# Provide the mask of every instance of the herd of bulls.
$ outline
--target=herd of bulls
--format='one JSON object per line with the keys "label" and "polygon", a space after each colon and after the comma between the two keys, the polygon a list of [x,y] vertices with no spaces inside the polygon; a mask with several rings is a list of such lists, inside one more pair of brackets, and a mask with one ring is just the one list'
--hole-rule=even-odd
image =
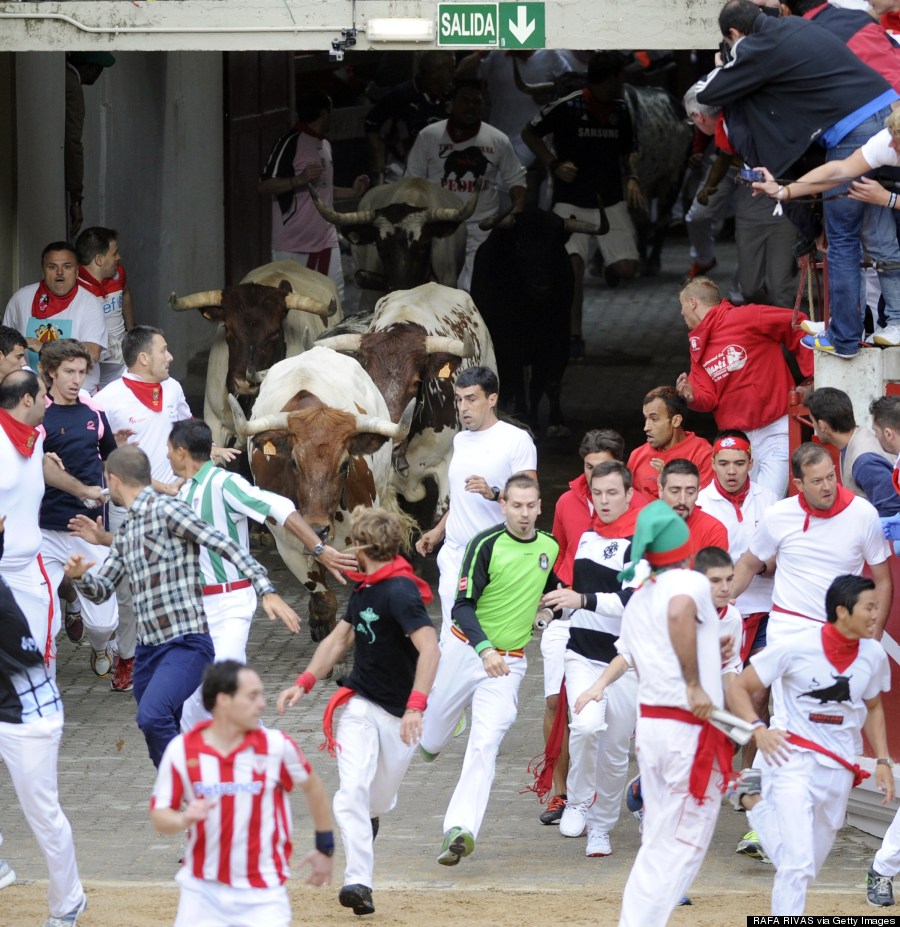
{"label": "herd of bulls", "polygon": [[[169,300],[175,311],[195,310],[218,325],[208,363],[204,416],[218,445],[246,441],[250,469],[257,484],[290,498],[319,535],[340,547],[349,546],[349,514],[356,505],[380,505],[399,512],[398,495],[413,505],[427,498],[426,479],[437,485],[436,503],[419,516],[427,528],[442,516],[449,502],[448,465],[458,424],[453,396],[456,373],[470,366],[487,365],[499,373],[503,409],[533,424],[543,395],[549,402],[548,433],[566,433],[559,397],[568,355],[573,278],[565,243],[571,233],[603,234],[607,227],[605,214],[599,227],[539,210],[485,221],[492,231],[475,257],[471,294],[454,288],[464,254],[466,222],[474,212],[476,195],[464,204],[454,193],[413,178],[369,190],[354,213],[340,213],[315,201],[320,213],[350,242],[357,270],[355,281],[370,296],[361,313],[345,320],[333,281],[290,260],[267,264],[249,273],[238,285]],[[310,631],[317,641],[334,625],[337,600],[326,584],[325,571],[276,526],[271,529],[284,562],[310,593]],[[681,123],[673,106],[663,121]],[[663,147],[671,154],[671,136]]]}

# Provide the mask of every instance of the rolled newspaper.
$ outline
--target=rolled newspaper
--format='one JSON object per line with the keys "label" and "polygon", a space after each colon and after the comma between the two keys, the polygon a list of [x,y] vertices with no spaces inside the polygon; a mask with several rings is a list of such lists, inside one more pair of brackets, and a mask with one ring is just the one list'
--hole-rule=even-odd
{"label": "rolled newspaper", "polygon": [[745,745],[751,739],[754,728],[752,724],[723,709],[714,708],[709,721],[736,743],[741,746]]}

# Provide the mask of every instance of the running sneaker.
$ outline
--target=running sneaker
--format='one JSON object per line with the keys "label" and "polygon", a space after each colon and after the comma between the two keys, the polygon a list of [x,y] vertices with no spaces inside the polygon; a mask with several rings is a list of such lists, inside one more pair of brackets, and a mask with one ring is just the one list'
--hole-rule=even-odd
{"label": "running sneaker", "polygon": [[730,802],[735,811],[746,811],[740,800],[746,795],[761,795],[761,770],[752,767],[745,769],[734,779],[729,783],[725,796]]}
{"label": "running sneaker", "polygon": [[588,832],[585,854],[586,857],[606,857],[612,854],[611,842],[609,833],[601,831],[598,829],[590,828]]}
{"label": "running sneaker", "polygon": [[99,677],[104,678],[108,677],[113,665],[112,657],[107,648],[102,651],[91,650],[90,665],[93,672]]}
{"label": "running sneaker", "polygon": [[120,658],[115,670],[111,683],[111,691],[125,692],[133,690],[133,681],[134,657],[129,659]]}
{"label": "running sneaker", "polygon": [[475,840],[472,833],[459,827],[453,827],[446,835],[437,862],[442,865],[449,866],[456,866],[460,859],[471,854],[475,847]]}
{"label": "running sneaker", "polygon": [[588,801],[576,803],[567,802],[559,822],[560,832],[564,837],[579,837],[585,832],[587,821],[587,813],[596,800],[596,791]]}
{"label": "running sneaker", "polygon": [[547,825],[558,824],[563,814],[566,803],[566,795],[554,795],[550,800],[545,811],[541,813],[539,819],[542,824]]}
{"label": "running sneaker", "polygon": [[84,626],[82,612],[80,607],[77,603],[74,606],[66,603],[65,610],[65,620],[64,624],[66,634],[70,641],[76,644],[82,641],[84,634]]}
{"label": "running sneaker", "polygon": [[83,896],[82,900],[76,908],[64,915],[58,916],[50,916],[45,922],[43,927],[75,927],[79,915],[84,912],[88,905],[87,897]]}
{"label": "running sneaker", "polygon": [[6,860],[0,858],[0,889],[4,888],[12,884],[16,881],[16,875],[13,869],[11,868]]}
{"label": "running sneaker", "polygon": [[745,834],[735,849],[736,854],[759,860],[765,863],[771,862],[767,856],[756,831],[752,830]]}
{"label": "running sneaker", "polygon": [[871,905],[877,907],[893,906],[895,902],[893,892],[893,877],[879,874],[872,864],[867,871],[866,882],[867,901]]}
{"label": "running sneaker", "polygon": [[360,884],[343,885],[339,893],[339,903],[345,907],[352,908],[354,915],[366,915],[375,913],[371,887]]}
{"label": "running sneaker", "polygon": [[812,334],[804,336],[799,343],[805,348],[813,350],[817,350],[843,359],[849,359],[856,356],[857,352],[847,353],[837,351],[830,339],[827,331],[820,334]]}

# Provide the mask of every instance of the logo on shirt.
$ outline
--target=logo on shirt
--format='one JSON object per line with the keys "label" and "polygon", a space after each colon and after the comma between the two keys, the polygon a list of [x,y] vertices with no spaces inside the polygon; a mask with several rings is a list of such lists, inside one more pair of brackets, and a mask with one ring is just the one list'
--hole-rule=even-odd
{"label": "logo on shirt", "polygon": [[822,688],[814,676],[811,681],[812,685],[817,687],[798,696],[804,698],[818,699],[820,705],[830,702],[851,702],[850,683],[851,676],[836,675],[832,673],[833,684]]}
{"label": "logo on shirt", "polygon": [[460,579],[458,587],[458,591],[465,592],[467,588],[468,584],[468,578],[465,576]]}
{"label": "logo on shirt", "polygon": [[241,794],[259,795],[263,792],[264,784],[260,779],[249,782],[221,782],[207,785],[201,782],[194,783],[195,798],[208,798],[218,796],[231,796]]}
{"label": "logo on shirt", "polygon": [[95,420],[92,419],[88,421],[86,426],[87,430],[95,431],[96,429],[96,424]]}
{"label": "logo on shirt", "polygon": [[619,550],[619,545],[618,541],[613,541],[603,549],[603,559],[608,560],[612,558]]}
{"label": "logo on shirt", "polygon": [[690,351],[693,352],[699,351],[699,339],[695,336],[690,336],[689,341]]}
{"label": "logo on shirt", "polygon": [[546,553],[540,553],[539,564],[541,570],[546,571],[549,569],[549,561],[548,557]]}
{"label": "logo on shirt", "polygon": [[738,345],[730,344],[711,358],[703,365],[705,370],[713,381],[718,381],[741,369],[746,365],[748,357],[746,349]]}
{"label": "logo on shirt", "polygon": [[379,617],[370,606],[359,613],[360,622],[355,627],[356,631],[366,636],[368,643],[373,644],[376,640],[376,636],[372,628],[372,624],[377,621]]}
{"label": "logo on shirt", "polygon": [[831,725],[841,726],[844,720],[843,715],[833,715],[816,712],[810,712],[808,716],[809,720],[813,723]]}
{"label": "logo on shirt", "polygon": [[39,326],[35,330],[35,338],[42,343],[48,343],[59,339],[63,337],[63,332],[60,327],[48,321]]}

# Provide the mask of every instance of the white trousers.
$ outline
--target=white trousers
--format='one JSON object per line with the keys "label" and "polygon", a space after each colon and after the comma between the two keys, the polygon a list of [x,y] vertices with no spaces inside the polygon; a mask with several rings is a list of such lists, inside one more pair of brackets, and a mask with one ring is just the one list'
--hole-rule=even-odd
{"label": "white trousers", "polygon": [[392,810],[396,804],[398,790],[416,749],[416,745],[406,746],[400,738],[401,719],[389,713],[379,706],[358,695],[349,700],[337,726],[337,740],[341,748],[337,754],[340,784],[333,803],[335,820],[340,830],[345,854],[344,885],[360,884],[373,888],[374,854],[371,819]]}
{"label": "white trousers", "polygon": [[291,910],[285,886],[270,888],[237,888],[218,882],[198,879],[182,867],[176,877],[181,886],[180,898],[174,927],[291,927]]}
{"label": "white trousers", "polygon": [[[587,827],[610,833],[618,822],[628,771],[630,741],[634,733],[637,710],[637,678],[633,672],[627,672],[609,687],[602,702],[590,701],[579,714],[572,713],[569,735],[569,770],[566,784],[567,800],[572,804],[587,801],[596,793],[596,800],[587,813]],[[565,656],[565,667],[567,696],[571,704],[598,679],[607,664],[590,660],[568,649]]]}
{"label": "white trousers", "polygon": [[[87,561],[102,564],[108,553],[108,548],[92,544],[77,536],[61,531],[42,530],[42,557],[49,578],[53,597],[54,609],[61,617],[62,613],[58,595],[58,588],[64,576],[64,566],[69,556],[79,554]],[[94,651],[102,651],[116,630],[118,623],[118,607],[116,599],[112,597],[103,603],[95,604],[78,592],[78,599],[82,609],[83,621],[90,645]]]}
{"label": "white trousers", "polygon": [[874,868],[879,874],[893,876],[900,871],[900,810],[894,818],[885,835],[881,846],[874,858]]}
{"label": "white trousers", "polygon": [[439,753],[451,738],[463,708],[472,705],[470,732],[460,777],[445,815],[443,829],[445,833],[453,827],[461,827],[477,837],[486,809],[495,772],[496,757],[504,736],[516,717],[518,690],[527,668],[526,657],[504,657],[511,673],[500,677],[488,677],[481,659],[472,647],[451,635],[443,646],[438,671],[423,720],[422,746],[430,753]]}
{"label": "white trousers", "polygon": [[721,805],[718,764],[714,765],[703,803],[699,804],[689,793],[689,780],[701,727],[669,719],[638,718],[636,729],[636,744],[644,806],[641,847],[636,857],[623,894],[619,927],[665,927],[676,904],[688,891],[703,861],[712,836]]}
{"label": "white trousers", "polygon": [[464,264],[457,281],[457,288],[468,291],[471,285],[475,254],[491,232],[479,229],[478,220],[469,219],[466,224],[466,243]]}
{"label": "white trousers", "polygon": [[786,415],[768,424],[748,432],[751,445],[753,461],[750,474],[751,480],[772,490],[778,498],[782,498],[787,494],[789,471],[789,419]]}
{"label": "white trousers", "polygon": [[442,646],[451,636],[452,619],[451,615],[458,591],[459,576],[465,549],[445,542],[440,551],[437,558],[437,563],[440,572],[438,589],[442,615],[442,624],[439,639]]}
{"label": "white trousers", "polygon": [[788,761],[781,766],[762,764],[762,798],[747,815],[750,827],[756,831],[763,846],[776,869],[772,892],[771,911],[772,915],[801,915],[804,911],[808,886],[815,879],[833,844],[836,833],[843,823],[853,778],[850,772],[842,768],[827,767],[818,762],[813,751],[794,750]]}
{"label": "white trousers", "polygon": [[[116,587],[116,595],[118,610],[118,626],[116,636],[120,658],[129,659],[134,657],[137,640],[137,619],[134,613],[129,579],[126,574]],[[109,530],[114,534],[123,523],[127,515],[127,510],[118,506],[110,505],[109,510]]]}
{"label": "white trousers", "polygon": [[571,621],[567,619],[555,619],[546,627],[541,636],[540,647],[543,660],[544,682],[544,698],[558,695],[565,675],[565,658],[569,638]]}
{"label": "white trousers", "polygon": [[59,804],[57,773],[58,755],[63,726],[63,716],[61,712],[23,724],[0,722],[0,756],[8,769],[16,795],[25,817],[45,858],[49,872],[48,907],[52,916],[61,917],[77,907],[85,894],[78,873],[71,827]]}
{"label": "white trousers", "polygon": [[45,658],[45,663],[52,678],[56,677],[57,659],[57,651],[56,638],[61,626],[60,616],[58,607],[54,607],[54,595],[40,565],[41,558],[39,554],[32,562],[25,566],[14,570],[4,567],[0,562],[0,574],[10,588],[16,601],[26,618],[32,635],[41,653]]}
{"label": "white trousers", "polygon": [[[250,631],[252,618],[256,610],[257,596],[252,586],[215,595],[203,596],[203,605],[215,651],[214,662],[230,660],[246,663],[246,646]],[[185,702],[182,707],[181,726],[182,732],[190,731],[197,723],[212,717],[202,706],[202,684]]]}

